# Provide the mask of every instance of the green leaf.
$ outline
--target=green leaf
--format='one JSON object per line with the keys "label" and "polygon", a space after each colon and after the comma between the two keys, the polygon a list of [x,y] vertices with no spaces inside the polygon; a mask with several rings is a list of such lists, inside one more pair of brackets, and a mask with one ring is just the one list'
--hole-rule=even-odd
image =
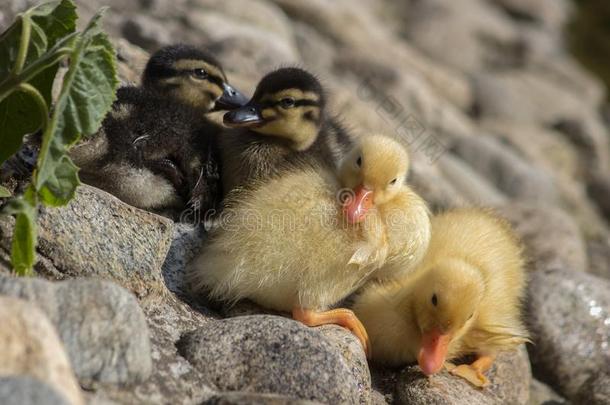
{"label": "green leaf", "polygon": [[36,254],[37,234],[36,230],[37,212],[36,192],[31,185],[26,191],[23,196],[10,201],[5,210],[6,214],[11,214],[16,216],[11,252],[11,260],[14,271],[19,275],[29,275],[36,261]]}
{"label": "green leaf", "polygon": [[[69,0],[57,2],[46,3],[28,10],[18,18],[16,22],[0,37],[0,78],[7,78],[3,83],[15,79],[16,65],[21,64],[20,70],[26,70],[37,62],[48,60],[53,63],[49,66],[42,64],[27,76],[33,76],[28,82],[37,89],[44,98],[48,106],[51,102],[52,86],[58,67],[57,61],[52,58],[52,53],[56,53],[60,45],[65,45],[59,42],[67,35],[75,31],[77,17],[74,4]],[[14,92],[0,102],[0,164],[17,151],[21,145],[25,134],[34,132],[40,128],[43,122],[40,117],[37,105],[30,95],[19,92]],[[19,62],[21,46],[28,51],[20,56],[25,58],[23,62]],[[18,86],[19,82],[15,80],[12,91]],[[23,38],[24,34],[30,38]]]}
{"label": "green leaf", "polygon": [[[39,107],[31,95],[19,91],[15,91],[0,103],[0,146],[0,164],[17,152],[22,143],[23,137],[26,134],[36,132],[41,126],[43,121],[40,116]],[[30,83],[46,98],[47,105],[50,105],[50,100],[53,81],[57,71],[57,64],[48,68],[33,79]]]}
{"label": "green leaf", "polygon": [[58,40],[75,31],[77,17],[76,8],[71,0],[63,0],[45,3],[34,7],[21,14],[17,19],[0,37],[0,78],[6,78],[14,67],[18,58],[24,26],[29,26],[30,34],[25,62],[22,66],[27,66],[56,44]]}
{"label": "green leaf", "polygon": [[38,161],[38,168],[35,182],[36,188],[45,203],[53,205],[63,205],[73,196],[78,183],[75,165],[65,156],[68,148],[83,136],[87,136],[96,132],[115,98],[117,84],[115,51],[98,24],[104,10],[100,10],[92,19],[78,39],[70,56],[70,67],[64,78],[63,86],[48,127],[43,136],[43,141]]}
{"label": "green leaf", "polygon": [[0,198],[4,198],[9,197],[12,195],[10,191],[6,188],[2,186],[0,186]]}

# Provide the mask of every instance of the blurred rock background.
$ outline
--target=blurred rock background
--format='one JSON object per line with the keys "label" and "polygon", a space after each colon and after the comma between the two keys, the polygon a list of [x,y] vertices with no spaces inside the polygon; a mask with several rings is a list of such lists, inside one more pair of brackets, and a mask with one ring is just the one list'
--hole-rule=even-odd
{"label": "blurred rock background", "polygon": [[[23,366],[21,372],[36,379],[2,378],[12,374],[0,365],[0,392],[30,394],[53,388],[61,403],[79,403],[78,395],[93,404],[128,403],[293,403],[296,399],[331,403],[479,404],[610,403],[610,196],[610,144],[606,89],[601,79],[590,74],[572,54],[607,81],[610,73],[608,6],[605,1],[531,0],[305,0],[77,0],[82,24],[102,5],[111,6],[104,23],[118,51],[121,80],[136,83],[151,51],[168,44],[183,41],[208,48],[220,58],[231,82],[250,95],[260,77],[276,67],[296,64],[316,72],[330,92],[333,111],[358,135],[380,132],[397,137],[410,148],[413,160],[410,181],[435,211],[461,205],[495,206],[512,222],[525,242],[531,276],[526,315],[535,343],[524,350],[501,357],[489,374],[493,385],[482,392],[444,373],[428,381],[413,367],[392,371],[373,366],[370,373],[356,339],[336,326],[309,330],[287,319],[265,314],[247,304],[227,310],[205,302],[193,302],[182,292],[182,271],[201,241],[191,228],[131,208],[97,190],[83,185],[76,200],[64,209],[42,212],[38,275],[53,281],[15,279],[6,275],[12,221],[0,219],[0,294],[27,300],[11,306],[37,305],[54,326],[74,371],[37,370],[36,361]],[[4,0],[0,8],[0,32],[9,25],[15,14],[37,1]],[[31,339],[31,324],[17,318],[28,311],[19,310],[0,315],[24,323],[22,339]],[[53,337],[39,356],[51,356],[57,343]],[[73,373],[84,391],[75,394]],[[47,362],[66,363],[64,353]],[[83,284],[69,279],[79,276],[91,279]]]}

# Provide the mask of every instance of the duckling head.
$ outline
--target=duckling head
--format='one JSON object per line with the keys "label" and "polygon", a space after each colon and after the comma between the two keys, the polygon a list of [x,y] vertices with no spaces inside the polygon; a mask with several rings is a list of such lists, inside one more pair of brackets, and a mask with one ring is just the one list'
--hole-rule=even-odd
{"label": "duckling head", "polygon": [[196,47],[181,44],[164,47],[151,56],[144,71],[142,81],[144,87],[169,95],[181,103],[198,109],[205,113],[212,110],[231,109],[243,106],[248,101],[244,95],[228,84],[226,76],[219,62],[210,54]]}
{"label": "duckling head", "polygon": [[299,68],[281,68],[266,75],[259,83],[251,100],[243,107],[225,114],[223,120],[226,125],[232,127],[246,127],[260,134],[275,137],[288,142],[291,148],[295,150],[304,150],[310,147],[316,140],[322,124],[325,101],[324,92],[320,83],[311,73]]}
{"label": "duckling head", "polygon": [[342,162],[339,171],[339,178],[344,188],[352,189],[352,193],[344,202],[344,210],[347,220],[351,223],[361,222],[365,217],[368,210],[374,206],[388,203],[404,188],[409,166],[409,158],[405,149],[396,141],[388,137],[380,135],[363,137]]}
{"label": "duckling head", "polygon": [[446,259],[436,262],[426,271],[422,272],[422,281],[410,297],[414,319],[421,334],[421,340],[417,357],[421,369],[427,375],[434,374],[440,371],[447,357],[451,343],[465,334],[476,318],[478,308],[482,299],[484,288],[484,282],[480,273],[477,269],[468,263],[457,259]]}

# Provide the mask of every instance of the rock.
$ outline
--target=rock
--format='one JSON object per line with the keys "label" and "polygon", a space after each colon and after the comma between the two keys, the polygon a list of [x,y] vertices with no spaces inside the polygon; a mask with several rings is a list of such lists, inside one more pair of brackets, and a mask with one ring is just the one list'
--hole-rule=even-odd
{"label": "rock", "polygon": [[572,4],[564,0],[489,0],[502,8],[513,18],[518,21],[535,22],[545,25],[549,29],[558,31],[568,18],[572,9]]}
{"label": "rock", "polygon": [[583,272],[587,271],[588,263],[585,245],[580,231],[573,219],[560,209],[550,207],[519,203],[511,203],[506,205],[498,207],[499,211],[513,226],[525,246],[525,256],[532,264],[531,268],[536,271],[541,270],[565,268],[575,271]]}
{"label": "rock", "polygon": [[157,20],[146,15],[141,14],[127,18],[123,24],[122,29],[123,36],[131,43],[147,50],[153,51],[174,42],[168,28],[167,23],[162,23]]}
{"label": "rock", "polygon": [[117,54],[118,66],[118,74],[121,79],[123,85],[127,85],[132,84],[139,85],[143,71],[149,58],[149,54],[142,49],[132,44],[124,39],[119,39],[114,43]]}
{"label": "rock", "polygon": [[507,198],[483,177],[465,162],[454,155],[450,153],[445,153],[438,161],[438,166],[446,181],[458,190],[461,196],[471,205],[497,205],[506,202]]}
{"label": "rock", "polygon": [[72,366],[82,385],[89,386],[96,382],[118,384],[128,384],[144,381],[150,376],[152,368],[150,342],[148,330],[144,316],[134,296],[119,286],[101,280],[72,280],[54,283],[38,279],[11,278],[0,276],[0,294],[23,298],[37,305],[49,318],[57,330],[58,334],[67,350]]}
{"label": "rock", "polygon": [[[464,72],[474,72],[489,67],[518,65],[522,56],[516,29],[501,11],[480,0],[470,0],[458,2],[439,0],[414,3],[404,24],[404,29],[409,40],[417,47],[436,60]],[[436,29],[443,26],[442,30]]]}
{"label": "rock", "polygon": [[[44,384],[33,384],[40,388],[36,391],[30,391],[31,398],[45,390],[56,392],[56,397],[63,398],[73,405],[83,404],[82,395],[63,346],[54,328],[45,315],[34,305],[19,299],[4,296],[0,296],[0,358],[0,376],[28,376],[39,381]],[[28,393],[22,391],[26,387],[32,385],[33,381],[16,380],[8,381],[3,377],[0,386],[0,398],[6,393],[12,391],[26,400]],[[49,400],[53,398],[51,393]]]}
{"label": "rock", "polygon": [[[81,276],[110,279],[133,291],[139,297],[161,294],[164,290],[161,268],[170,245],[173,228],[172,222],[162,217],[135,208],[125,204],[104,191],[82,184],[78,189],[76,197],[67,206],[60,208],[42,208],[38,220],[38,253],[47,258],[59,271],[58,277],[65,278]],[[12,235],[9,227],[0,225],[0,243],[8,250]]]}
{"label": "rock", "polygon": [[167,288],[171,291],[179,295],[184,295],[188,292],[184,282],[185,269],[188,263],[198,254],[200,249],[205,240],[205,236],[202,230],[190,224],[177,223],[174,228],[174,237],[162,268],[162,272]]}
{"label": "rock", "polygon": [[477,136],[475,137],[461,137],[456,139],[452,146],[452,151],[506,195],[524,201],[535,202],[554,203],[559,199],[552,175],[543,169],[528,162],[511,150],[502,145],[498,140],[488,136]]}
{"label": "rock", "polygon": [[608,279],[610,279],[610,233],[607,234],[594,239],[586,240],[589,265],[588,271],[594,275]]}
{"label": "rock", "polygon": [[0,377],[0,402],[4,405],[37,405],[41,404],[50,405],[70,405],[66,398],[61,395],[54,389],[41,381],[29,376],[10,376],[8,377]]}
{"label": "rock", "polygon": [[539,379],[555,388],[569,399],[574,400],[580,395],[589,378],[607,379],[610,374],[610,281],[583,273],[560,269],[539,271],[532,274],[528,288],[527,311],[527,320],[534,344],[528,347],[534,375]]}
{"label": "rock", "polygon": [[606,218],[610,218],[610,178],[607,173],[596,172],[591,177],[588,184],[588,193],[595,202],[605,217]]}
{"label": "rock", "polygon": [[422,374],[418,366],[407,367],[401,374],[396,386],[396,403],[413,405],[454,404],[486,405],[491,404],[528,404],[531,373],[526,351],[523,347],[517,351],[501,353],[490,370],[486,374],[490,381],[491,385],[483,389],[477,389],[467,382],[444,371],[430,378]]}
{"label": "rock", "polygon": [[574,403],[578,403],[594,405],[606,405],[610,403],[610,374],[606,373],[605,374],[594,375],[587,379],[581,388]]}
{"label": "rock", "polygon": [[530,390],[530,398],[528,404],[531,405],[557,405],[566,404],[566,400],[557,394],[552,388],[545,384],[535,379],[532,379]]}
{"label": "rock", "polygon": [[210,324],[185,335],[178,343],[179,352],[196,368],[206,376],[203,381],[212,385],[220,391],[244,391],[262,393],[275,393],[303,399],[333,403],[351,403],[366,402],[370,386],[369,381],[358,381],[358,372],[354,373],[353,368],[336,349],[336,344],[330,343],[320,332],[283,317],[260,315],[239,317],[211,322]]}
{"label": "rock", "polygon": [[260,394],[244,392],[222,392],[214,395],[202,402],[207,405],[289,405],[310,405],[321,404],[318,402],[300,400],[296,398],[282,395],[272,394]]}

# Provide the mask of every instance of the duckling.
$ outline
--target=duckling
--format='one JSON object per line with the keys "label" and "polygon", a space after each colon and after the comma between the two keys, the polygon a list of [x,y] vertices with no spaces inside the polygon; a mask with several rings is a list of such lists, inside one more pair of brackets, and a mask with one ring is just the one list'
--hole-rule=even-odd
{"label": "duckling", "polygon": [[508,224],[490,211],[471,208],[451,210],[432,218],[432,235],[427,253],[411,277],[402,277],[391,283],[373,283],[357,296],[352,307],[370,335],[376,361],[390,365],[398,365],[416,361],[427,376],[439,372],[446,361],[468,354],[477,354],[474,363],[453,367],[447,364],[453,374],[461,376],[477,386],[484,386],[489,383],[484,374],[499,351],[512,349],[528,340],[528,334],[520,318],[521,301],[524,294],[525,280],[521,245]]}
{"label": "duckling", "polygon": [[317,78],[310,73],[300,68],[281,68],[266,75],[259,83],[252,98],[246,105],[225,114],[222,121],[226,126],[239,129],[223,134],[220,143],[222,162],[222,181],[225,192],[254,180],[268,177],[279,172],[283,163],[301,159],[305,155],[310,155],[335,168],[340,160],[353,145],[352,137],[336,118],[327,116],[325,91]]}
{"label": "duckling", "polygon": [[140,208],[154,210],[170,207],[181,207],[195,188],[195,196],[204,210],[214,206],[218,195],[219,177],[217,166],[217,148],[213,137],[223,129],[205,118],[205,114],[215,109],[229,109],[244,105],[247,99],[227,83],[226,76],[217,60],[205,51],[186,45],[174,45],[160,49],[149,59],[143,74],[141,87],[128,86],[118,89],[117,99],[97,135],[86,142],[72,149],[70,154],[76,165],[81,168],[81,178],[84,182],[106,190],[128,203]]}
{"label": "duckling", "polygon": [[397,271],[407,271],[423,257],[430,237],[429,215],[426,203],[405,184],[409,163],[407,152],[399,143],[387,137],[378,135],[362,138],[345,157],[338,170],[333,170],[312,158],[301,161],[283,172],[249,188],[236,190],[228,198],[220,224],[198,256],[188,267],[187,278],[194,294],[208,292],[212,298],[232,302],[246,298],[273,310],[292,312],[293,318],[310,326],[337,324],[348,328],[360,339],[366,352],[370,352],[366,331],[352,312],[344,308],[328,309],[357,289],[368,279],[391,277],[392,272],[376,273],[384,262]]}

